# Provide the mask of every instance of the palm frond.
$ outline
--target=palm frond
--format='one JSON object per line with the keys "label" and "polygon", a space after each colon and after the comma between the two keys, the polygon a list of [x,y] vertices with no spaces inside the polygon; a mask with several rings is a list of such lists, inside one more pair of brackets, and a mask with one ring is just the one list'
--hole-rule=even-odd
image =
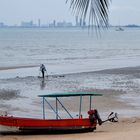
{"label": "palm frond", "polygon": [[93,25],[93,23],[96,27],[100,28],[101,27],[107,27],[108,25],[108,17],[109,9],[109,5],[111,1],[112,0],[66,0],[66,3],[70,2],[70,7],[76,16],[80,17],[83,20],[81,21],[85,21],[87,16],[89,17],[89,25]]}

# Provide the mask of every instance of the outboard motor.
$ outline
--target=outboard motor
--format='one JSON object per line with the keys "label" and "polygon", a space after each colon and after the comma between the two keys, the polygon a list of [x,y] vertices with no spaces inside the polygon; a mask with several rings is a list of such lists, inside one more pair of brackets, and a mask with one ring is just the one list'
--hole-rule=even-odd
{"label": "outboard motor", "polygon": [[101,125],[102,123],[102,121],[98,112],[97,109],[93,109],[95,110],[90,110],[88,111],[89,117],[91,124],[91,125],[96,121],[98,121],[98,124]]}
{"label": "outboard motor", "polygon": [[93,109],[95,110],[90,110],[88,111],[89,117],[91,124],[92,126],[93,124],[93,123],[98,121],[98,124],[101,125],[106,122],[108,121],[113,122],[118,122],[118,117],[117,113],[111,112],[106,120],[102,121],[102,119],[101,119],[99,114],[97,110],[98,109]]}
{"label": "outboard motor", "polygon": [[118,122],[118,114],[113,112],[111,112],[106,120],[102,121],[102,123],[109,121],[112,122]]}

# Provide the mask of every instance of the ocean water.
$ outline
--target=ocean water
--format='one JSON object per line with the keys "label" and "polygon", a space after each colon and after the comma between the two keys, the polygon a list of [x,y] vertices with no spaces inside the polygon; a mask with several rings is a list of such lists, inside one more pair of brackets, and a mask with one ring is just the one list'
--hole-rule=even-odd
{"label": "ocean water", "polygon": [[[15,69],[4,70],[0,70],[0,89],[8,89],[19,90],[20,94],[23,98],[14,99],[1,102],[2,106],[1,107],[3,110],[3,105],[6,106],[11,107],[10,113],[21,116],[24,115],[29,114],[30,110],[28,109],[32,109],[32,113],[31,116],[38,116],[40,108],[38,105],[40,102],[38,103],[37,95],[42,93],[42,89],[40,89],[42,83],[41,79],[37,79],[37,77],[26,77],[28,76],[39,76],[39,65],[43,63],[46,67],[48,74],[52,75],[57,74],[73,73],[82,72],[96,71],[106,69],[140,66],[140,28],[124,28],[124,31],[117,31],[113,28],[101,32],[101,36],[96,37],[96,33],[91,31],[88,34],[88,30],[84,29],[39,29],[35,28],[29,29],[9,29],[4,29],[0,28],[0,68],[6,67],[27,66],[37,65],[36,67]],[[94,88],[100,89],[104,88],[126,90],[129,94],[123,94],[120,99],[125,102],[131,104],[138,107],[138,114],[140,114],[139,109],[140,107],[139,102],[140,98],[139,93],[140,82],[139,79],[126,79],[129,78],[121,75],[108,77],[108,75],[96,75],[93,79],[90,75],[87,79],[87,75],[82,77],[77,78],[73,76],[69,82],[73,84],[74,91],[77,86],[79,89]],[[46,87],[44,88],[44,92],[61,91],[68,91],[72,89],[67,82],[67,77],[64,81],[56,78],[52,79],[47,83],[46,81]],[[19,105],[22,101],[22,111]],[[24,77],[26,78],[21,79],[17,77]],[[131,83],[137,86],[132,87]],[[76,85],[77,80],[79,83]],[[12,79],[6,79],[8,78],[14,78]],[[122,110],[122,114],[125,112]]]}
{"label": "ocean water", "polygon": [[[91,31],[89,33],[87,29],[71,29],[67,28],[63,29],[37,29],[31,28],[33,29],[0,29],[0,67],[25,66],[45,64],[49,74],[60,73],[70,73],[101,70],[103,69],[124,67],[133,66],[139,66],[140,64],[140,47],[140,28],[125,28],[124,31],[117,31],[113,28],[103,31],[100,36],[97,37],[96,33]],[[27,75],[35,75],[39,73],[33,73],[34,70],[29,70]],[[5,75],[6,75],[13,72],[9,71]],[[0,75],[4,75],[3,71]],[[22,70],[25,72],[26,70]]]}

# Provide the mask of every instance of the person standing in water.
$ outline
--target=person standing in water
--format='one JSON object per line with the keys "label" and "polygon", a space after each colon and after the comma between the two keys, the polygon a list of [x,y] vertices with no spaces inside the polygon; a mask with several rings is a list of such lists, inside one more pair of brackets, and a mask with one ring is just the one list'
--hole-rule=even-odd
{"label": "person standing in water", "polygon": [[44,80],[45,74],[46,69],[44,64],[41,64],[40,69],[40,70],[42,74],[42,77]]}

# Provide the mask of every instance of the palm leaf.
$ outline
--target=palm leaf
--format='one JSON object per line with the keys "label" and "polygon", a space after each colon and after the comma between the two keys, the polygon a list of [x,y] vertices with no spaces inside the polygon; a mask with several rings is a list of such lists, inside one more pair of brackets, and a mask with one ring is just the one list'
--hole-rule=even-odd
{"label": "palm leaf", "polygon": [[89,17],[89,24],[90,26],[94,24],[95,26],[99,28],[102,27],[107,27],[108,25],[108,17],[109,9],[109,5],[111,1],[112,0],[66,0],[66,4],[68,2],[70,2],[70,7],[76,16],[80,17],[83,20],[81,21],[85,21],[87,16]]}

